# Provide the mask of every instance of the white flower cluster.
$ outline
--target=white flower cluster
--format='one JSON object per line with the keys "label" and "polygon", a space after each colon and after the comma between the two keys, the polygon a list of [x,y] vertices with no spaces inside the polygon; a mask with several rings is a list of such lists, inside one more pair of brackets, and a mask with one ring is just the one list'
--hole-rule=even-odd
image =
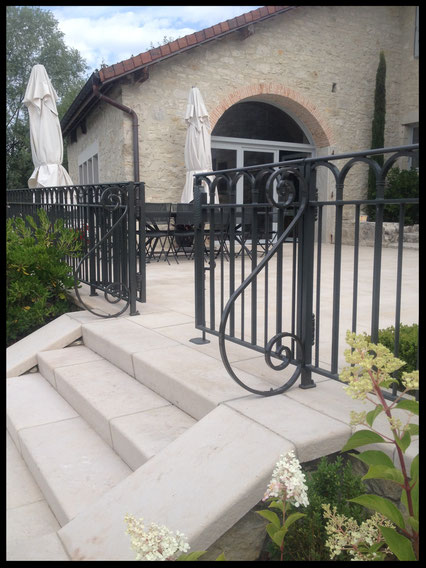
{"label": "white flower cluster", "polygon": [[[382,515],[377,513],[359,525],[353,518],[348,518],[343,515],[337,514],[336,506],[331,509],[329,504],[322,505],[324,512],[324,518],[329,519],[325,528],[328,538],[326,545],[330,551],[330,560],[344,551],[348,552],[352,556],[351,560],[358,561],[367,561],[379,559],[378,553],[366,550],[371,546],[384,540],[379,529],[380,526],[391,527],[395,527],[392,523]],[[380,550],[386,554],[391,552],[386,546]]]}
{"label": "white flower cluster", "polygon": [[309,505],[307,494],[307,487],[305,483],[305,476],[302,471],[299,462],[295,456],[293,449],[285,455],[281,455],[279,460],[276,464],[271,479],[262,501],[272,498],[284,499],[292,504],[296,507]]}
{"label": "white flower cluster", "polygon": [[189,551],[189,545],[185,536],[177,530],[175,534],[164,526],[152,523],[146,531],[143,521],[143,518],[137,519],[127,513],[124,519],[128,526],[126,533],[130,535],[132,549],[136,551],[136,560],[149,561],[158,561],[175,560],[180,554]]}

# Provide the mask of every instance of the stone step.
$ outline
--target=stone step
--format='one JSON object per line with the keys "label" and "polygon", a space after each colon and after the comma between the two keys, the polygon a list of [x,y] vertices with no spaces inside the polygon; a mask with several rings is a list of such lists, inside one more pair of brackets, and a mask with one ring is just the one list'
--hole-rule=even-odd
{"label": "stone step", "polygon": [[119,484],[58,531],[60,537],[71,559],[75,561],[88,560],[134,560],[135,554],[131,549],[129,536],[125,532],[124,516],[128,513],[137,518],[142,517],[147,527],[152,522],[167,526],[170,530],[183,532],[187,537],[192,551],[205,549],[234,524],[261,499],[279,455],[293,448],[291,443],[270,430],[225,405],[220,405]]}
{"label": "stone step", "polygon": [[[248,393],[230,378],[221,360],[171,339],[160,333],[144,327],[135,321],[144,321],[137,318],[133,320],[124,318],[119,320],[91,323],[82,326],[83,341],[85,345],[136,379],[152,391],[196,420],[200,419],[222,402],[243,396]],[[252,388],[267,390],[278,385],[242,371],[241,376]]]}
{"label": "stone step", "polygon": [[148,329],[134,321],[144,321],[139,318],[119,318],[88,323],[82,326],[82,333],[84,345],[99,354],[105,359],[111,362],[116,366],[130,375],[134,376],[132,355],[136,352],[144,351],[145,352],[153,350],[159,358],[164,357],[165,350],[179,343],[162,335],[153,330]]}
{"label": "stone step", "polygon": [[174,406],[169,402],[87,347],[83,345],[38,353],[38,363],[40,371],[58,392],[72,407],[133,470],[137,468],[195,423],[194,419]]}
{"label": "stone step", "polygon": [[130,474],[131,469],[76,412],[46,380],[38,372],[7,378],[7,428],[28,467],[60,525],[64,525]]}

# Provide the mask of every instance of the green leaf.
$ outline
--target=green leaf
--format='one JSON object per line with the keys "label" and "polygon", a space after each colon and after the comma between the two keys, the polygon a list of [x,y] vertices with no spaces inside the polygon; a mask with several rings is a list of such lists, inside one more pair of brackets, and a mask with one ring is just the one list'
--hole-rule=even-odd
{"label": "green leaf", "polygon": [[376,511],[382,514],[399,527],[404,528],[405,526],[403,518],[401,513],[393,503],[386,499],[373,494],[366,494],[348,500],[351,502],[357,503],[365,507]]}
{"label": "green leaf", "polygon": [[368,450],[359,454],[355,454],[351,453],[350,455],[362,461],[368,465],[381,465],[389,467],[393,467],[394,465],[391,458],[387,454],[382,451],[378,450]]}
{"label": "green leaf", "polygon": [[216,561],[226,561],[226,559],[223,551],[216,559]]}
{"label": "green leaf", "polygon": [[414,480],[418,479],[419,469],[419,454],[417,454],[413,459],[411,464],[410,471],[410,475],[412,480]]}
{"label": "green leaf", "polygon": [[271,537],[275,544],[280,547],[282,546],[287,529],[286,528],[282,528],[282,529],[276,531]]}
{"label": "green leaf", "polygon": [[411,437],[409,431],[406,431],[400,439],[396,434],[395,439],[395,441],[402,451],[404,453],[409,446],[411,442]]}
{"label": "green leaf", "polygon": [[272,540],[274,539],[274,537],[275,533],[279,530],[276,526],[271,523],[267,525],[266,530],[266,531]]}
{"label": "green leaf", "polygon": [[417,480],[414,486],[411,490],[412,503],[413,505],[414,516],[418,519],[419,515],[419,480]]}
{"label": "green leaf", "polygon": [[391,467],[380,465],[371,465],[368,471],[362,478],[362,480],[371,479],[384,479],[400,484],[404,484],[404,477],[401,471],[392,464]]}
{"label": "green leaf", "polygon": [[388,546],[394,555],[401,561],[417,561],[412,547],[411,541],[403,535],[399,534],[396,530],[389,527],[379,527],[385,541]]}
{"label": "green leaf", "polygon": [[272,523],[275,527],[280,528],[281,524],[280,520],[277,514],[272,511],[268,510],[263,510],[259,511],[256,511],[256,513],[263,517]]}
{"label": "green leaf", "polygon": [[194,551],[187,554],[183,554],[179,556],[176,560],[179,561],[196,561],[200,557],[206,553],[206,551]]}
{"label": "green leaf", "polygon": [[374,421],[378,414],[380,414],[383,410],[383,406],[380,404],[378,404],[375,409],[367,413],[366,417],[366,421],[371,428]]}
{"label": "green leaf", "polygon": [[283,512],[284,506],[282,501],[272,501],[269,505],[268,507],[271,508],[276,508]]}
{"label": "green leaf", "polygon": [[414,400],[411,400],[406,399],[399,401],[395,406],[395,408],[407,410],[410,412],[414,414],[419,415],[419,402]]}
{"label": "green leaf", "polygon": [[408,522],[415,532],[418,533],[419,531],[419,521],[413,517],[408,517]]}
{"label": "green leaf", "polygon": [[411,436],[418,435],[419,435],[419,425],[417,424],[408,424],[408,432],[409,432]]}
{"label": "green leaf", "polygon": [[296,513],[298,512],[291,514],[286,520],[284,524],[284,528],[288,529],[294,522],[301,518],[306,516],[306,514],[302,513]]}
{"label": "green leaf", "polygon": [[358,448],[360,446],[375,443],[385,442],[385,440],[378,434],[369,430],[359,430],[352,435],[341,450],[342,452]]}

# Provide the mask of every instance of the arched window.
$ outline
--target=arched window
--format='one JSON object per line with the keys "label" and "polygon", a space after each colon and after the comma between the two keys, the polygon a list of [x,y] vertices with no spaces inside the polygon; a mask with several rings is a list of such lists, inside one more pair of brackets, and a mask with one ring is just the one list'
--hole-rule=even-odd
{"label": "arched window", "polygon": [[[214,170],[228,169],[277,162],[292,159],[311,156],[315,148],[309,139],[308,134],[298,122],[287,113],[274,105],[259,101],[247,100],[231,106],[218,121],[212,132],[212,162]],[[238,184],[236,199],[237,203],[247,203],[251,201],[247,185],[242,181]],[[220,201],[227,202],[229,198],[224,184],[218,186]],[[260,200],[264,199],[262,188],[260,188]]]}

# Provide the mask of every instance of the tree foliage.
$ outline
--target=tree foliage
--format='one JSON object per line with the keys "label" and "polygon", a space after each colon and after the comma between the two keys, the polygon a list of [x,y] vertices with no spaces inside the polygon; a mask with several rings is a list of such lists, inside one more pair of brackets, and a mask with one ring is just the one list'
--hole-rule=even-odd
{"label": "tree foliage", "polygon": [[10,188],[27,187],[27,181],[33,170],[30,141],[28,113],[23,101],[32,68],[36,63],[44,65],[60,100],[57,104],[60,118],[64,115],[70,104],[85,83],[87,66],[77,50],[69,47],[65,43],[57,21],[51,12],[32,6],[7,6],[6,21],[6,134],[6,186]]}
{"label": "tree foliage", "polygon": [[[384,52],[381,50],[376,76],[376,81],[374,97],[374,112],[372,124],[372,138],[371,147],[372,149],[384,147],[385,118],[386,114],[386,62]],[[373,171],[370,167],[368,181],[368,199],[375,199],[376,193],[376,179]],[[367,209],[371,221],[375,219],[375,206],[368,206]],[[384,162],[384,156],[382,154],[372,157],[381,167]]]}

